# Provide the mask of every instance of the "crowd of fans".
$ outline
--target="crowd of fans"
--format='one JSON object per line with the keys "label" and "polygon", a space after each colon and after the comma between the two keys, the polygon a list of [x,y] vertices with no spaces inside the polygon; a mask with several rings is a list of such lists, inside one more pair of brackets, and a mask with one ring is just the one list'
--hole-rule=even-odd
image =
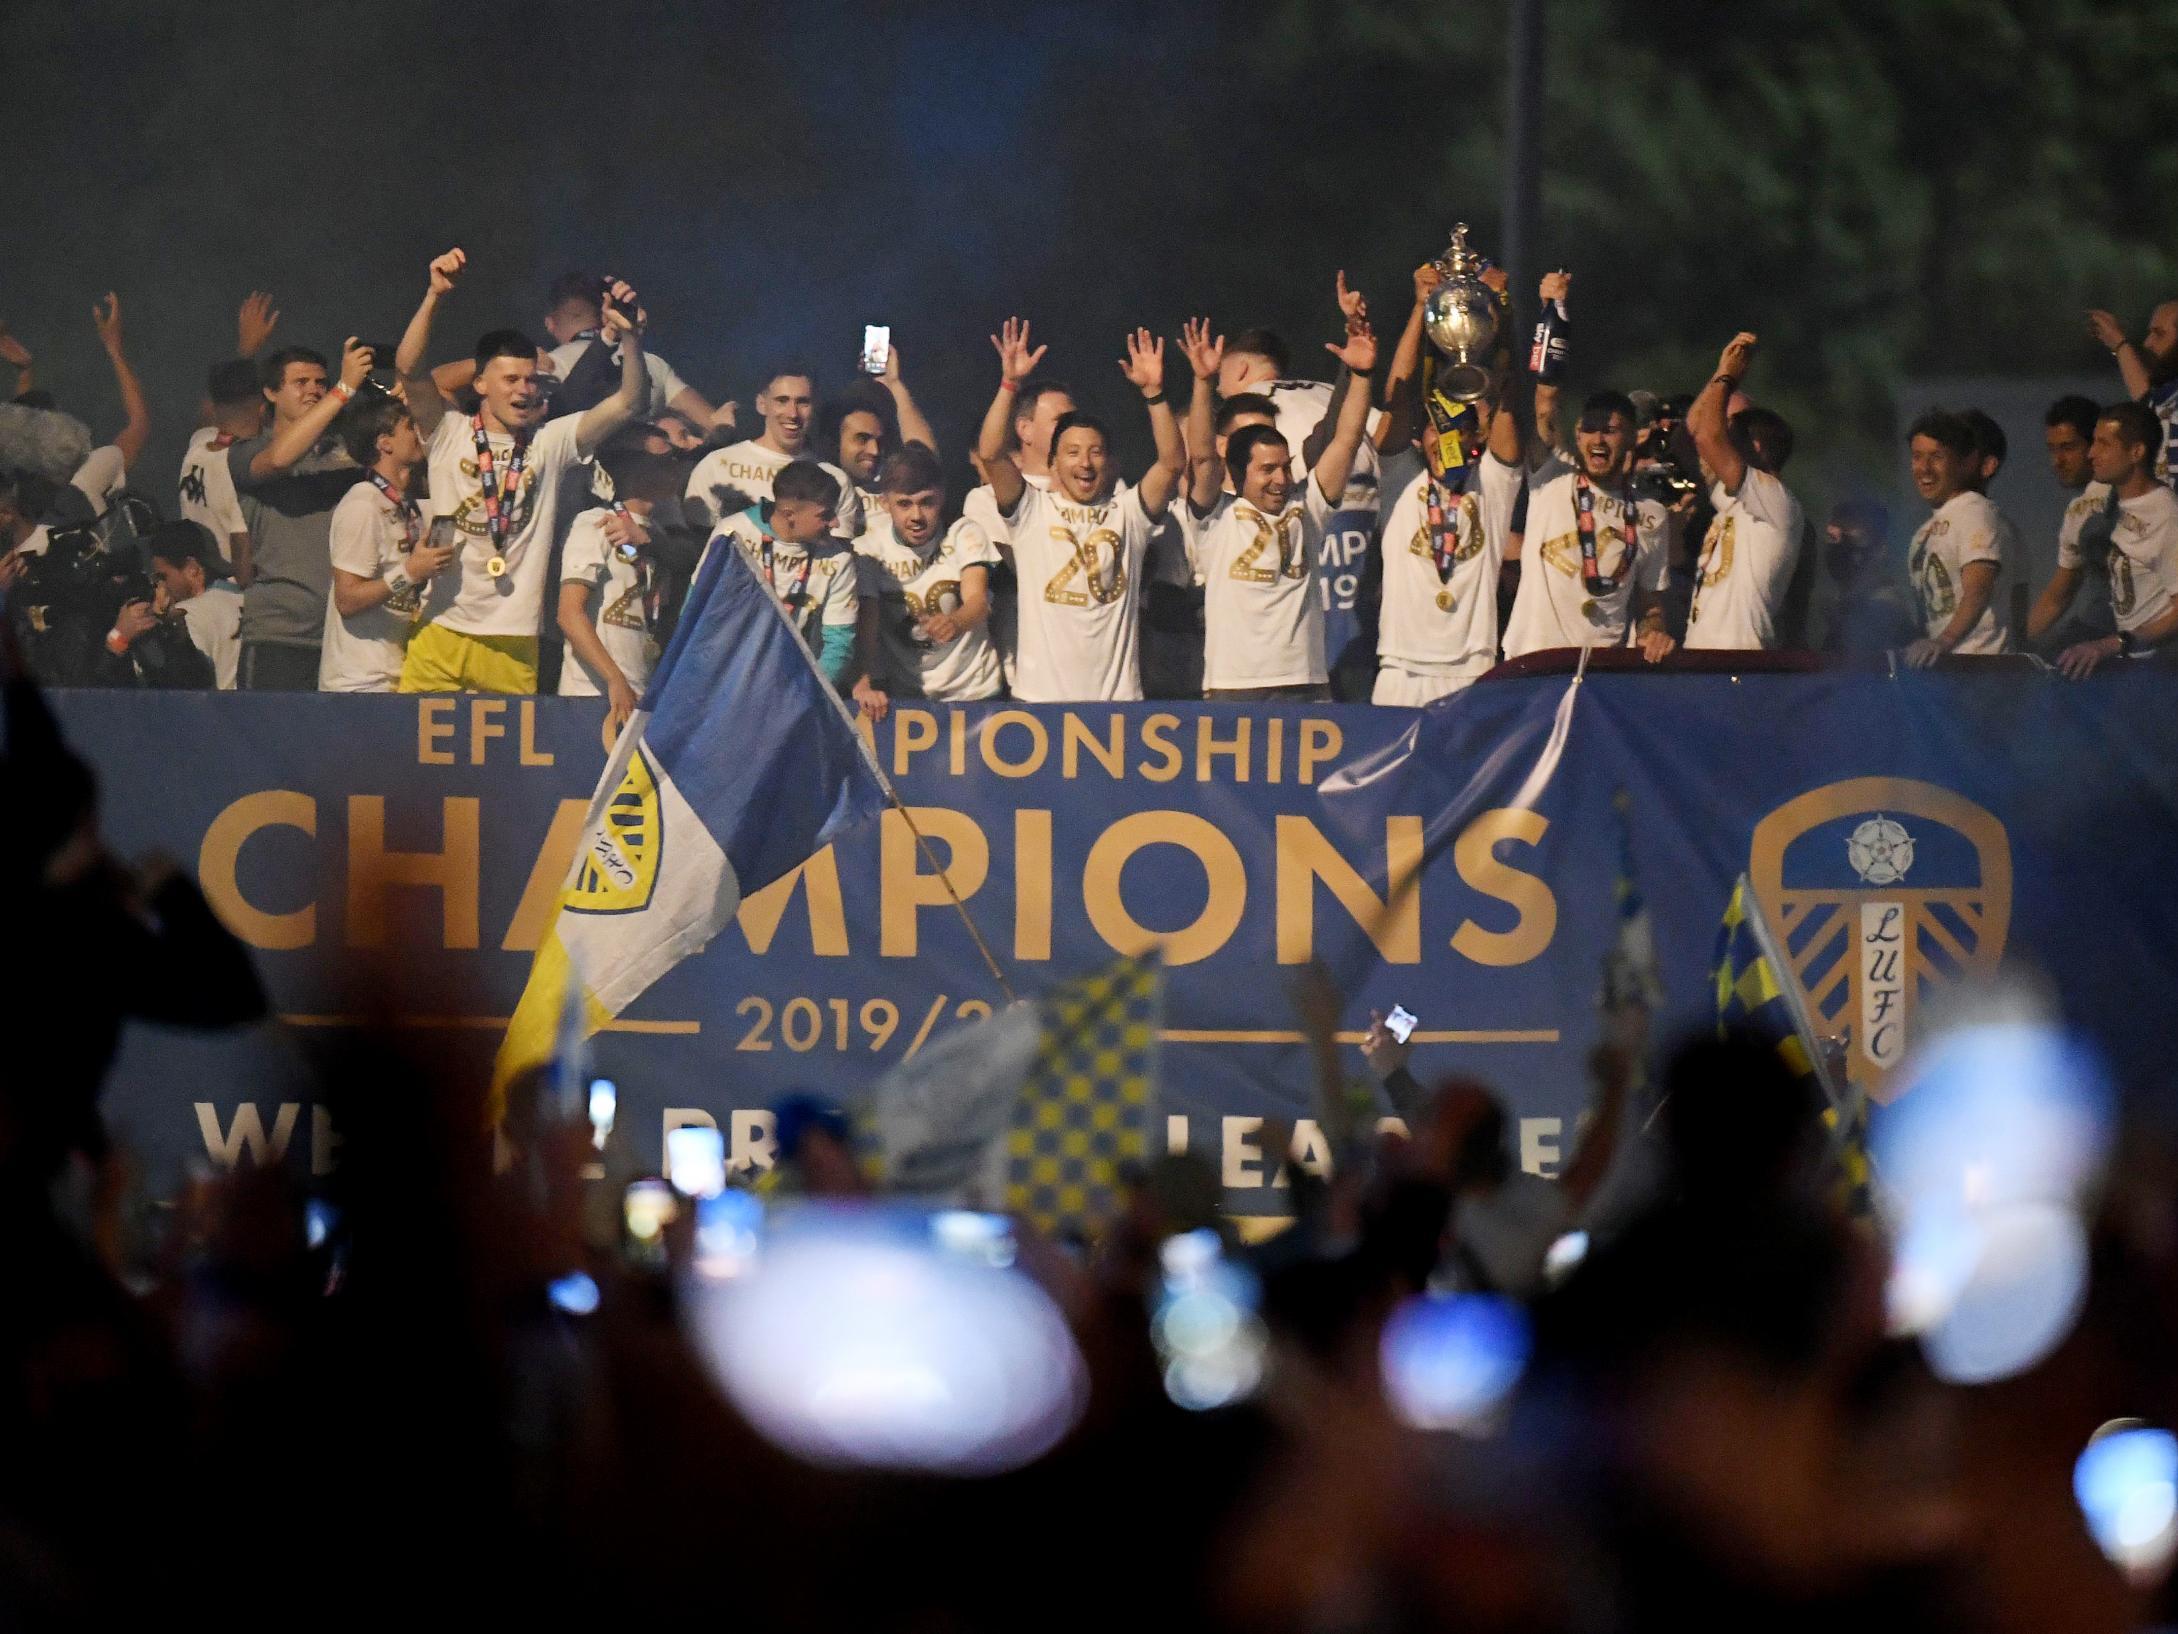
{"label": "crowd of fans", "polygon": [[[388,1030],[322,1053],[311,1095],[338,1124],[337,1164],[306,1184],[303,1161],[207,1172],[156,1204],[103,1130],[96,1097],[126,1018],[199,1026],[248,1022],[266,1006],[249,961],[184,876],[123,865],[100,842],[93,781],[22,679],[7,686],[5,979],[14,1067],[0,1082],[0,1197],[10,1267],[0,1339],[0,1624],[114,1629],[200,1601],[222,1626],[374,1626],[424,1615],[566,1625],[724,1617],[767,1629],[954,1630],[1152,1625],[1237,1630],[2125,1629],[2153,1619],[2178,1522],[2168,1475],[2125,1489],[2113,1546],[2074,1500],[2074,1464],[2100,1427],[2171,1423],[2178,1251],[2169,1150],[2142,1140],[2094,1188],[2085,1300],[2029,1367],[1995,1383],[1948,1380],[1886,1318],[1886,1233],[1842,1195],[1819,1100],[1770,1047],[1727,1037],[1685,1045],[1652,1078],[1639,1010],[1614,1013],[1593,1063],[1593,1113],[1554,1179],[1521,1171],[1505,1109],[1373,1026],[1357,1062],[1328,1042],[1339,1003],[1320,982],[1296,995],[1325,1067],[1321,1119],[1336,1162],[1279,1165],[1292,1224],[1246,1248],[1202,1158],[1173,1155],[1132,1176],[1118,1217],[1086,1243],[969,1215],[972,1266],[901,1235],[927,1216],[879,1194],[841,1109],[802,1096],[778,1108],[776,1165],[716,1194],[743,1205],[725,1243],[708,1241],[706,1186],[634,1170],[629,1130],[563,1098],[551,1073],[516,1087],[495,1132],[480,1088]],[[865,1234],[788,1260],[797,1218]],[[972,1470],[948,1463],[961,1421],[985,1427]],[[992,1421],[1040,1425],[1032,1444],[990,1440]],[[1369,1133],[1392,1110],[1408,1133]]]}
{"label": "crowd of fans", "polygon": [[[1757,337],[1739,334],[1693,397],[1599,390],[1564,425],[1570,276],[1552,272],[1535,292],[1544,332],[1522,362],[1511,295],[1493,271],[1506,340],[1479,401],[1447,395],[1423,318],[1443,268],[1423,265],[1397,342],[1380,345],[1365,298],[1339,278],[1330,383],[1305,379],[1278,335],[1188,322],[1173,348],[1144,329],[1126,338],[1120,382],[1063,384],[1018,319],[993,336],[998,382],[973,448],[947,454],[908,386],[899,347],[878,335],[849,383],[782,359],[754,377],[755,436],[648,349],[639,295],[617,279],[570,274],[544,293],[545,348],[518,328],[489,329],[461,361],[431,365],[436,323],[467,267],[458,248],[432,262],[425,297],[399,343],[270,349],[279,314],[263,293],[241,307],[237,356],[215,364],[173,497],[138,467],[151,415],[126,356],[118,299],[97,310],[127,421],[106,444],[36,388],[31,353],[0,327],[0,357],[20,375],[0,418],[0,580],[32,671],[53,683],[349,691],[548,691],[605,697],[616,720],[632,711],[703,551],[728,536],[773,591],[828,676],[874,717],[894,699],[1362,698],[1412,707],[1456,691],[1503,660],[1554,650],[1893,652],[1909,664],[2029,649],[2076,678],[2117,657],[2151,655],[2178,633],[2178,509],[2167,442],[2178,417],[2178,302],[2163,304],[2137,343],[2104,311],[2089,326],[2117,360],[2127,396],[2107,404],[2066,396],[2047,410],[2049,465],[2070,500],[2052,578],[2029,586],[2019,534],[1988,496],[2006,438],[1986,413],[1931,411],[1907,428],[1913,487],[1930,509],[1899,553],[1883,506],[1851,499],[1831,508],[1820,541],[1788,479],[1793,428],[1747,393]],[[1326,531],[1370,538],[1343,651],[1327,642]],[[1099,400],[1130,390],[1144,402],[1156,454],[1146,471],[1121,472]]]}

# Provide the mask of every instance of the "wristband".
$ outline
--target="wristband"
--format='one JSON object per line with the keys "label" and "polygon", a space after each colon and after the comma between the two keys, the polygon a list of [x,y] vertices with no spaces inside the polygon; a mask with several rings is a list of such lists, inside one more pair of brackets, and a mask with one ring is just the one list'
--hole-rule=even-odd
{"label": "wristband", "polygon": [[402,567],[397,565],[387,571],[382,580],[386,586],[390,596],[397,597],[414,588],[417,583],[405,571]]}
{"label": "wristband", "polygon": [[2119,656],[2133,656],[2141,649],[2132,632],[2121,630],[2116,633]]}
{"label": "wristband", "polygon": [[1146,405],[1153,406],[1166,402],[1164,391],[1160,390],[1153,394],[1146,394],[1144,400]]}
{"label": "wristband", "polygon": [[335,382],[331,392],[345,405],[355,397],[356,388],[349,386],[345,381]]}
{"label": "wristband", "polygon": [[129,642],[116,626],[108,630],[104,643],[108,650],[116,656],[126,656],[129,650]]}
{"label": "wristband", "polygon": [[1001,382],[1001,391],[1007,393],[1018,394],[1023,384],[1020,380],[1002,377]]}
{"label": "wristband", "polygon": [[1712,377],[1711,383],[1725,383],[1729,389],[1737,389],[1739,385],[1739,377],[1724,373],[1720,373]]}

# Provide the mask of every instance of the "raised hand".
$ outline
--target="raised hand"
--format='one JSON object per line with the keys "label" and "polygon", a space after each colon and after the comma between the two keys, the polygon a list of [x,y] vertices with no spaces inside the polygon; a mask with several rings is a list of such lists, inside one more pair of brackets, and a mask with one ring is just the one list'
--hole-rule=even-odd
{"label": "raised hand", "polygon": [[1325,343],[1325,349],[1357,376],[1365,376],[1372,372],[1377,362],[1378,346],[1376,335],[1364,319],[1355,327],[1350,327],[1343,344]]}
{"label": "raised hand", "polygon": [[0,360],[19,370],[31,369],[33,362],[32,355],[19,339],[10,332],[4,322],[0,322]]}
{"label": "raised hand", "polygon": [[902,381],[900,350],[896,342],[888,344],[885,365],[874,377],[881,384],[890,390],[901,385]]}
{"label": "raised hand", "polygon": [[1180,339],[1183,352],[1194,374],[1201,379],[1214,379],[1221,366],[1225,348],[1225,336],[1212,337],[1210,320],[1203,316],[1184,321]]}
{"label": "raised hand", "polygon": [[1354,333],[1357,324],[1366,324],[1368,311],[1366,298],[1360,291],[1349,288],[1343,268],[1336,274],[1336,297],[1349,334]]}
{"label": "raised hand", "polygon": [[117,295],[110,291],[101,302],[94,302],[93,321],[102,342],[110,353],[122,348],[124,336],[121,310]]}
{"label": "raised hand", "polygon": [[1717,374],[1736,380],[1742,379],[1751,365],[1758,343],[1757,334],[1743,331],[1736,335],[1720,355]]}
{"label": "raised hand", "polygon": [[268,291],[252,291],[241,303],[237,316],[238,355],[244,358],[254,357],[266,345],[281,316]]}
{"label": "raised hand", "polygon": [[352,392],[363,385],[376,365],[375,355],[372,348],[351,335],[344,343],[339,380]]}
{"label": "raised hand", "polygon": [[1414,300],[1418,307],[1426,304],[1429,298],[1443,282],[1445,275],[1441,266],[1433,260],[1422,264],[1415,269],[1413,275]]}
{"label": "raised hand", "polygon": [[1569,295],[1571,278],[1571,273],[1562,268],[1546,273],[1541,280],[1538,292],[1540,301],[1566,301]]}
{"label": "raised hand", "polygon": [[429,289],[432,294],[442,296],[451,293],[465,273],[466,263],[466,252],[456,247],[433,259],[429,267]]}
{"label": "raised hand", "polygon": [[1139,328],[1126,337],[1127,357],[1118,362],[1125,377],[1148,397],[1158,395],[1162,390],[1164,375],[1164,341],[1145,328]]}
{"label": "raised hand", "polygon": [[647,325],[647,312],[641,307],[638,293],[624,280],[609,277],[606,282],[600,325],[601,338],[609,344],[616,344],[624,335],[641,332]]}
{"label": "raised hand", "polygon": [[2121,325],[2113,313],[2096,308],[2087,313],[2089,329],[2096,341],[2109,351],[2114,352],[2126,343],[2127,338]]}
{"label": "raised hand", "polygon": [[1002,326],[1001,334],[991,337],[991,343],[999,355],[1002,379],[1019,384],[1035,371],[1048,347],[1030,347],[1030,324],[1017,317],[1009,317]]}

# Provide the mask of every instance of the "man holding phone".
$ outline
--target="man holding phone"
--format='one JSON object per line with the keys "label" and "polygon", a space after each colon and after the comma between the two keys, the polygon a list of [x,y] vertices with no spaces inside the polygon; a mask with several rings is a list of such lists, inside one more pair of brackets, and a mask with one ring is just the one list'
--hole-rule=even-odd
{"label": "man holding phone", "polygon": [[427,528],[414,494],[415,474],[425,455],[422,440],[407,409],[388,393],[367,387],[337,423],[342,446],[368,479],[350,488],[332,514],[330,542],[332,589],[325,622],[317,689],[328,692],[391,692],[397,690],[408,636],[433,580],[447,569],[453,558],[452,523],[444,518]]}
{"label": "man holding phone", "polygon": [[645,318],[632,287],[618,281],[607,293],[600,335],[621,357],[621,384],[612,395],[581,413],[550,418],[533,342],[516,330],[494,330],[481,337],[475,349],[477,413],[452,415],[424,360],[435,312],[465,271],[466,254],[456,247],[432,261],[427,291],[399,345],[398,362],[418,430],[426,435],[433,512],[452,519],[458,550],[407,643],[400,691],[533,693],[537,690],[539,645],[550,558],[566,507],[582,488],[576,470],[646,407],[650,390],[641,339]]}

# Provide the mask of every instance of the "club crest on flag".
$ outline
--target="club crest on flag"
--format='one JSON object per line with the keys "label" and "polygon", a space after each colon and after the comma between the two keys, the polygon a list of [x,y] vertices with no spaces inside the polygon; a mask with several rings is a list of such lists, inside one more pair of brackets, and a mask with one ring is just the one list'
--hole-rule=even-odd
{"label": "club crest on flag", "polygon": [[582,853],[562,905],[565,911],[595,914],[633,912],[648,906],[655,886],[664,837],[663,818],[656,777],[647,755],[639,747],[631,758],[621,784],[606,803],[596,830]]}
{"label": "club crest on flag", "polygon": [[1929,989],[1971,974],[1991,974],[2003,955],[2012,904],[2013,878],[2009,843],[2003,824],[1984,808],[1941,786],[1907,779],[1862,777],[1813,789],[1771,812],[1754,830],[1748,878],[1789,958],[1791,973],[1819,1030],[1845,1037],[1849,1078],[1878,1103],[1889,1101],[1889,1076],[1913,1042],[1915,1012]]}

